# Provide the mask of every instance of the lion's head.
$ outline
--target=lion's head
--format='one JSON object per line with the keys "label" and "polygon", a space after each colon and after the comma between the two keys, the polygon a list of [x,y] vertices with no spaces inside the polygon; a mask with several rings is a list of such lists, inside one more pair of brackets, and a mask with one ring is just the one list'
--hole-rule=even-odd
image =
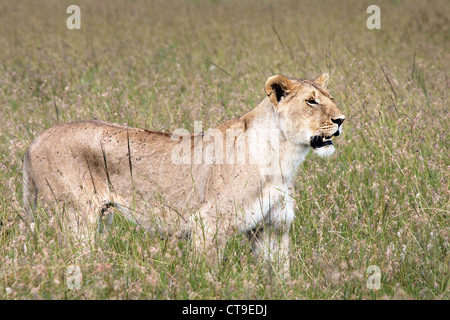
{"label": "lion's head", "polygon": [[268,78],[265,87],[266,93],[280,115],[281,127],[287,139],[293,143],[311,146],[314,151],[320,156],[330,156],[334,151],[332,137],[342,134],[342,124],[345,120],[345,116],[337,107],[327,87],[329,77],[327,73],[324,73],[312,80],[296,79],[289,79],[283,76],[277,75]]}

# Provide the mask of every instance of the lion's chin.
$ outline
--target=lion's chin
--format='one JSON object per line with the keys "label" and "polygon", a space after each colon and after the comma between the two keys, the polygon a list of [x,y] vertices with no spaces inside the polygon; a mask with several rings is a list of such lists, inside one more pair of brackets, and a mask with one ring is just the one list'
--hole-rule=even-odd
{"label": "lion's chin", "polygon": [[334,145],[330,144],[319,148],[314,148],[313,151],[316,154],[321,157],[328,157],[332,155],[334,153],[335,149]]}

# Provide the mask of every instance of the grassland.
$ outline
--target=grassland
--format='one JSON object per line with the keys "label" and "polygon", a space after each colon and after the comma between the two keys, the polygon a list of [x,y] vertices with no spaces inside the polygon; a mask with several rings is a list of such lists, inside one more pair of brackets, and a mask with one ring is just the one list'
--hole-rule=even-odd
{"label": "grassland", "polygon": [[[381,30],[369,30],[366,25],[368,1],[122,1],[0,1],[0,299],[449,299],[449,141],[450,3],[444,0],[422,1],[378,1],[381,11]],[[41,209],[36,212],[36,238],[26,238],[19,229],[22,189],[22,159],[27,146],[39,132],[58,123],[94,118],[151,129],[169,131],[179,128],[193,129],[194,119],[212,126],[252,109],[264,96],[263,86],[268,76],[279,74],[295,77],[312,78],[322,71],[330,72],[330,88],[340,108],[347,116],[343,136],[336,139],[337,151],[331,158],[323,159],[309,155],[298,171],[296,195],[297,215],[291,230],[292,240],[291,279],[283,281],[275,277],[264,277],[259,264],[253,259],[243,238],[238,236],[228,243],[229,259],[214,272],[190,256],[188,243],[174,239],[161,240],[150,236],[118,216],[109,234],[99,234],[91,251],[81,250],[70,238],[58,237],[53,212]],[[83,276],[81,290],[69,290],[65,271],[71,265],[79,266]],[[73,3],[81,7],[81,30],[68,30],[66,8]],[[381,289],[368,289],[367,267],[377,265],[381,271]]]}

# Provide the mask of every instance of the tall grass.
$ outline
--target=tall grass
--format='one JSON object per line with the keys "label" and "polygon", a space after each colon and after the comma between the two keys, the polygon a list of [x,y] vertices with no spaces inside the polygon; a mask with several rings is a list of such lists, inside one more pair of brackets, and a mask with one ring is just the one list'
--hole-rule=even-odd
{"label": "tall grass", "polygon": [[[449,99],[449,28],[450,4],[446,1],[378,1],[382,13],[381,30],[368,30],[366,24],[368,3],[360,1],[142,1],[26,1],[1,1],[0,75],[0,299],[242,299],[448,299],[449,265]],[[310,154],[299,169],[295,197],[297,208],[292,230],[291,278],[285,281],[264,275],[264,270],[253,258],[243,237],[237,236],[227,244],[228,259],[217,272],[191,257],[188,242],[176,239],[159,239],[144,232],[117,215],[110,231],[98,235],[90,248],[81,248],[68,236],[61,233],[54,209],[41,208],[36,212],[35,237],[25,237],[20,229],[22,162],[25,149],[39,132],[58,123],[96,118],[150,129],[171,131],[183,127],[193,131],[194,120],[202,120],[205,128],[240,115],[254,107],[264,96],[263,86],[267,77],[275,74],[311,78],[326,70],[331,76],[330,88],[340,108],[347,117],[343,136],[336,139],[337,151],[330,159],[320,159]],[[67,30],[65,9],[72,4],[80,5],[82,15],[81,30]],[[69,265],[79,265],[83,277],[80,291],[68,289],[66,272]],[[381,271],[381,288],[369,289],[367,267],[377,265]]]}

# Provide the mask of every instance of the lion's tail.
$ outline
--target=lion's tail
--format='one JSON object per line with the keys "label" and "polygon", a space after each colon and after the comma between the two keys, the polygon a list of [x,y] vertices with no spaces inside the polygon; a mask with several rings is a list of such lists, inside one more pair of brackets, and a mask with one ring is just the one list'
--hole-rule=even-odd
{"label": "lion's tail", "polygon": [[28,148],[25,153],[23,167],[23,213],[22,217],[28,225],[33,221],[33,217],[32,212],[36,206],[38,191],[34,180],[32,177],[31,171],[30,152],[30,148]]}

